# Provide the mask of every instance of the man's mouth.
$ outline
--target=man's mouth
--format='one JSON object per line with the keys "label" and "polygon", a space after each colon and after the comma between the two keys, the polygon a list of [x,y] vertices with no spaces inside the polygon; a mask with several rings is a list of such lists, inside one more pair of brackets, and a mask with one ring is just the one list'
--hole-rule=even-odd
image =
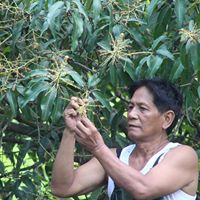
{"label": "man's mouth", "polygon": [[138,125],[129,124],[128,127],[131,128],[140,128],[140,126]]}

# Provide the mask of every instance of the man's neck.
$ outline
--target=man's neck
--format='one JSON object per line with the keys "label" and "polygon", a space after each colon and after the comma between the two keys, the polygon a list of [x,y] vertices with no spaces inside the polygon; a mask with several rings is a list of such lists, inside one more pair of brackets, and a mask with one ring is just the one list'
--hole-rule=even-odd
{"label": "man's neck", "polygon": [[159,137],[158,137],[155,139],[151,141],[139,142],[136,143],[136,147],[134,151],[134,154],[137,156],[141,156],[145,158],[147,158],[151,157],[158,152],[169,143],[169,141],[167,137],[168,136],[162,135]]}

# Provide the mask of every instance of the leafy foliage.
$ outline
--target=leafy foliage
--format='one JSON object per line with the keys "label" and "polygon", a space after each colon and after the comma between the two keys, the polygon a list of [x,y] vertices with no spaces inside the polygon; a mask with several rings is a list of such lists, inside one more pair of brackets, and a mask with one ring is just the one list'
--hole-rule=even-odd
{"label": "leafy foliage", "polygon": [[[125,138],[126,130],[125,116],[128,98],[127,87],[136,79],[159,76],[172,81],[180,86],[185,98],[184,115],[173,134],[172,139],[192,146],[200,153],[200,44],[200,1],[195,0],[150,0],[143,1],[139,0],[70,0],[66,1],[48,0],[6,0],[0,3],[0,118],[1,134],[0,189],[2,199],[54,199],[50,191],[50,184],[52,164],[57,150],[61,134],[64,126],[62,116],[63,111],[71,96],[77,96],[88,99],[88,115],[98,128],[109,146],[123,146],[130,142]],[[76,163],[84,163],[88,158],[88,154],[77,144]],[[90,195],[92,199],[105,199],[101,188]],[[73,199],[87,199],[84,196]]]}

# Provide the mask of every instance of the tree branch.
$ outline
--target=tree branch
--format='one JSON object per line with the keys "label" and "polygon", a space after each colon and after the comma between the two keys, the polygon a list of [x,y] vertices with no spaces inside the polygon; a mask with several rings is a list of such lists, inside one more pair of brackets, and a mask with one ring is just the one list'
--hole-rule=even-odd
{"label": "tree branch", "polygon": [[13,123],[11,122],[8,126],[5,131],[8,131],[17,133],[21,135],[32,136],[30,137],[38,136],[35,134],[37,131],[38,130],[31,127],[25,125]]}

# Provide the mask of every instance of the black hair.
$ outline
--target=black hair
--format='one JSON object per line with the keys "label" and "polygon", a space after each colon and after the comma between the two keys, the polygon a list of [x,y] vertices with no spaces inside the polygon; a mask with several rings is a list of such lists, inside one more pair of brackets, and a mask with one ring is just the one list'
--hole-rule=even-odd
{"label": "black hair", "polygon": [[171,132],[176,125],[178,121],[182,114],[182,109],[183,99],[182,95],[176,86],[170,82],[156,77],[154,78],[135,81],[131,87],[129,89],[129,93],[132,97],[135,91],[141,87],[145,87],[149,90],[153,97],[153,102],[161,114],[169,110],[171,110],[175,113],[175,117],[171,125],[166,129],[167,134],[171,133]]}

